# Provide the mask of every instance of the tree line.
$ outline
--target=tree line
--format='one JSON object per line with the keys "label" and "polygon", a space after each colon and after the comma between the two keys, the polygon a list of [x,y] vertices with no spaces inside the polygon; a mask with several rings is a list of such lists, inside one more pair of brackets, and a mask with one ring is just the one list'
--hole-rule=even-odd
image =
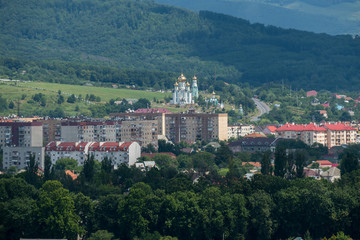
{"label": "tree line", "polygon": [[[210,152],[197,153],[193,155],[179,155],[176,160],[161,156],[156,157],[158,168],[153,168],[142,171],[136,168],[123,165],[114,170],[111,160],[106,158],[100,163],[91,156],[86,160],[76,181],[64,173],[67,164],[78,171],[73,160],[62,161],[52,166],[47,156],[43,174],[38,174],[34,158],[30,158],[30,164],[26,171],[13,176],[6,174],[0,177],[0,237],[10,239],[18,239],[22,237],[62,238],[75,239],[79,236],[88,239],[160,239],[284,239],[300,236],[306,239],[330,238],[334,234],[345,239],[360,237],[360,231],[358,227],[360,212],[359,175],[359,145],[354,145],[344,152],[341,164],[342,179],[333,183],[323,180],[304,179],[302,174],[297,174],[290,178],[280,170],[291,171],[284,166],[290,166],[291,156],[283,154],[280,147],[275,155],[275,176],[270,171],[255,175],[251,180],[246,180],[240,175],[234,174],[233,158],[224,144],[214,156]],[[230,171],[224,176],[220,176],[214,168],[202,168],[197,161],[212,161],[217,165],[226,164]],[[181,172],[178,164],[186,162],[183,158],[190,158],[188,169],[196,169],[203,174]],[[301,147],[301,143],[292,143],[291,148]],[[263,154],[261,162],[265,165],[267,154]],[[306,149],[303,154],[311,154],[312,149]],[[162,144],[162,149],[166,150],[170,147]],[[296,155],[295,159],[302,158]],[[285,142],[281,147],[286,147]]]}

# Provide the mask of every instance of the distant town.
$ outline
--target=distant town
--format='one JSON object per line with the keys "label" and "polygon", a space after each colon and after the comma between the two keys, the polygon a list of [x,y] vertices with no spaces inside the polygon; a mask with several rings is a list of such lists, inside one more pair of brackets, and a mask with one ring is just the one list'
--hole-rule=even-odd
{"label": "distant town", "polygon": [[[170,144],[186,143],[188,147],[181,150],[185,153],[198,152],[204,150],[199,146],[195,147],[197,142],[203,142],[203,145],[210,144],[216,149],[220,146],[218,141],[225,141],[233,153],[244,152],[253,153],[270,151],[274,154],[278,141],[300,140],[309,146],[320,144],[328,148],[329,153],[315,160],[320,163],[320,167],[338,167],[339,160],[336,154],[348,145],[360,142],[359,128],[360,124],[355,122],[329,122],[323,121],[318,124],[312,123],[302,125],[289,123],[282,125],[257,126],[250,124],[228,125],[228,115],[224,113],[201,113],[189,108],[188,112],[172,113],[166,109],[156,108],[146,108],[126,113],[113,113],[106,119],[73,119],[69,118],[57,119],[35,117],[31,118],[2,118],[0,124],[0,145],[3,150],[3,167],[5,171],[12,167],[22,170],[28,166],[31,154],[35,156],[40,168],[44,169],[44,159],[47,154],[50,158],[53,165],[58,160],[64,158],[75,159],[80,166],[84,164],[85,159],[92,155],[100,162],[106,157],[110,159],[115,168],[123,164],[130,166],[135,166],[142,153],[141,149],[154,149],[154,154],[159,150],[158,141],[163,140]],[[248,164],[254,167],[251,173],[260,172],[261,163],[248,162]],[[321,171],[316,174],[312,172],[307,176],[320,176]]]}

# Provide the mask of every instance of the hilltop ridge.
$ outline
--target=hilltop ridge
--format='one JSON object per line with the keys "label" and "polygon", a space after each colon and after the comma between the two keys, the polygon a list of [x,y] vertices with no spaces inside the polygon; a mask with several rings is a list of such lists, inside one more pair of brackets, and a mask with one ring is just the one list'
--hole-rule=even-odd
{"label": "hilltop ridge", "polygon": [[[183,72],[187,75],[197,74],[202,82],[201,87],[205,89],[213,84],[214,74],[218,81],[225,81],[229,83],[248,83],[258,85],[269,82],[284,82],[290,84],[295,88],[316,89],[350,89],[360,86],[360,63],[359,59],[360,39],[349,36],[332,36],[301,31],[289,30],[258,24],[251,24],[245,20],[221,14],[204,11],[198,13],[174,7],[158,4],[151,1],[113,0],[100,1],[78,0],[56,0],[51,2],[43,0],[29,0],[26,5],[19,0],[0,2],[0,75],[11,77],[14,73],[25,70],[24,79],[36,76],[46,76],[53,71],[57,73],[44,78],[51,79],[59,72],[73,81],[83,80],[94,81],[101,81],[111,75],[111,79],[106,81],[116,82],[131,81],[121,73],[115,75],[116,69],[134,71],[131,76],[136,76],[139,70],[143,75],[140,84],[154,84],[154,72],[158,71],[164,76],[172,76],[176,73]],[[8,65],[7,58],[14,58],[20,61],[28,60],[18,68]],[[162,77],[159,83],[170,87],[176,79]],[[86,73],[82,73],[82,69],[86,69]]]}

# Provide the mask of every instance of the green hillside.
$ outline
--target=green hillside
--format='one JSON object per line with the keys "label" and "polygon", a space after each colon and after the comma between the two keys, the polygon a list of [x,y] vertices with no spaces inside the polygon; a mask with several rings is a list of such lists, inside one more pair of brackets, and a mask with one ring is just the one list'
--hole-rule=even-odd
{"label": "green hillside", "polygon": [[[0,98],[6,99],[6,103],[0,106],[0,111],[3,116],[17,114],[19,105],[19,114],[23,116],[31,116],[35,115],[42,116],[48,116],[50,115],[59,116],[58,111],[63,112],[59,115],[67,116],[84,115],[96,117],[102,117],[106,116],[111,112],[124,112],[127,108],[108,103],[115,100],[132,99],[146,99],[151,102],[151,106],[156,107],[166,108],[172,111],[177,111],[184,110],[181,108],[176,109],[165,104],[164,97],[169,97],[170,93],[165,93],[135,90],[129,89],[117,89],[105,87],[97,87],[61,84],[42,82],[4,82],[0,81]],[[73,94],[77,99],[73,102],[67,101]],[[11,101],[15,105],[11,108],[9,107],[1,108],[9,105]],[[94,100],[88,99],[91,95],[95,97]],[[61,94],[63,101],[58,102]],[[135,106],[125,106],[129,108]]]}
{"label": "green hillside", "polygon": [[1,0],[0,8],[0,77],[4,77],[74,83],[81,81],[108,82],[123,84],[134,84],[141,87],[171,88],[179,72],[183,72],[188,76],[195,74],[200,78],[200,88],[205,89],[214,84],[213,80],[215,75],[217,80],[233,83],[247,83],[258,85],[268,82],[284,82],[300,89],[352,89],[360,86],[360,39],[347,36],[333,36],[290,30],[250,23],[240,19],[210,12],[197,13],[148,1],[116,0],[56,0],[52,1],[40,0],[30,0],[25,3],[20,0],[5,1]]}

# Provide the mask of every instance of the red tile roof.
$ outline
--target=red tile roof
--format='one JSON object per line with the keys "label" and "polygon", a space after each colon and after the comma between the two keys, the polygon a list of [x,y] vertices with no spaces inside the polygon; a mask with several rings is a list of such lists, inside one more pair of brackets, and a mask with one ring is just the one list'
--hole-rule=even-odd
{"label": "red tile roof", "polygon": [[267,126],[267,127],[271,132],[275,132],[277,128],[276,126]]}
{"label": "red tile roof", "polygon": [[65,174],[70,176],[73,180],[77,179],[78,175],[74,173],[74,172],[69,170],[65,170]]}
{"label": "red tile roof", "polygon": [[246,138],[256,138],[261,137],[265,138],[267,137],[263,135],[258,133],[251,133],[253,134],[249,134],[243,137]]}
{"label": "red tile roof", "polygon": [[130,146],[132,143],[133,142],[126,142],[122,144],[119,149],[122,151],[127,151]]}
{"label": "red tile roof", "polygon": [[329,162],[331,161],[325,160],[319,160],[315,162],[318,163],[319,163],[320,166],[329,166],[327,165],[332,166],[333,163]]}
{"label": "red tile roof", "polygon": [[74,142],[61,142],[61,143],[57,145],[56,142],[50,142],[46,147],[46,151],[75,151],[76,143]]}
{"label": "red tile roof", "polygon": [[122,143],[120,146],[120,142],[106,142],[102,143],[96,142],[92,144],[91,144],[89,148],[89,151],[109,152],[120,151],[127,151],[132,142],[128,142]]}
{"label": "red tile roof", "polygon": [[308,91],[307,94],[307,96],[317,96],[317,92],[314,90],[310,91]]}
{"label": "red tile roof", "polygon": [[326,129],[325,128],[314,124],[315,123],[311,123],[305,126],[303,131],[326,131]]}
{"label": "red tile roof", "polygon": [[80,142],[75,148],[76,151],[80,151],[84,150],[84,149],[88,143],[89,142]]}
{"label": "red tile roof", "polygon": [[348,125],[346,125],[342,123],[338,123],[334,124],[326,124],[323,126],[332,131],[347,131],[356,130],[356,129]]}
{"label": "red tile roof", "polygon": [[307,125],[303,125],[289,124],[289,123],[280,127],[276,130],[277,132],[288,131],[300,132],[301,131],[327,131],[325,128],[314,124],[315,123],[311,123]]}
{"label": "red tile roof", "polygon": [[303,125],[289,124],[289,123],[280,127],[276,130],[277,132],[288,131],[298,132],[303,131],[327,131],[327,129],[331,130],[332,131],[345,131],[356,130],[356,129],[350,126],[343,123],[330,124],[326,124],[322,126],[319,126],[313,123],[311,123],[307,125]]}
{"label": "red tile roof", "polygon": [[330,104],[328,103],[323,103],[325,104],[320,104],[325,108],[330,106]]}
{"label": "red tile roof", "polygon": [[259,162],[242,162],[242,166],[247,165],[245,164],[249,164],[255,167],[261,167],[261,163]]}

